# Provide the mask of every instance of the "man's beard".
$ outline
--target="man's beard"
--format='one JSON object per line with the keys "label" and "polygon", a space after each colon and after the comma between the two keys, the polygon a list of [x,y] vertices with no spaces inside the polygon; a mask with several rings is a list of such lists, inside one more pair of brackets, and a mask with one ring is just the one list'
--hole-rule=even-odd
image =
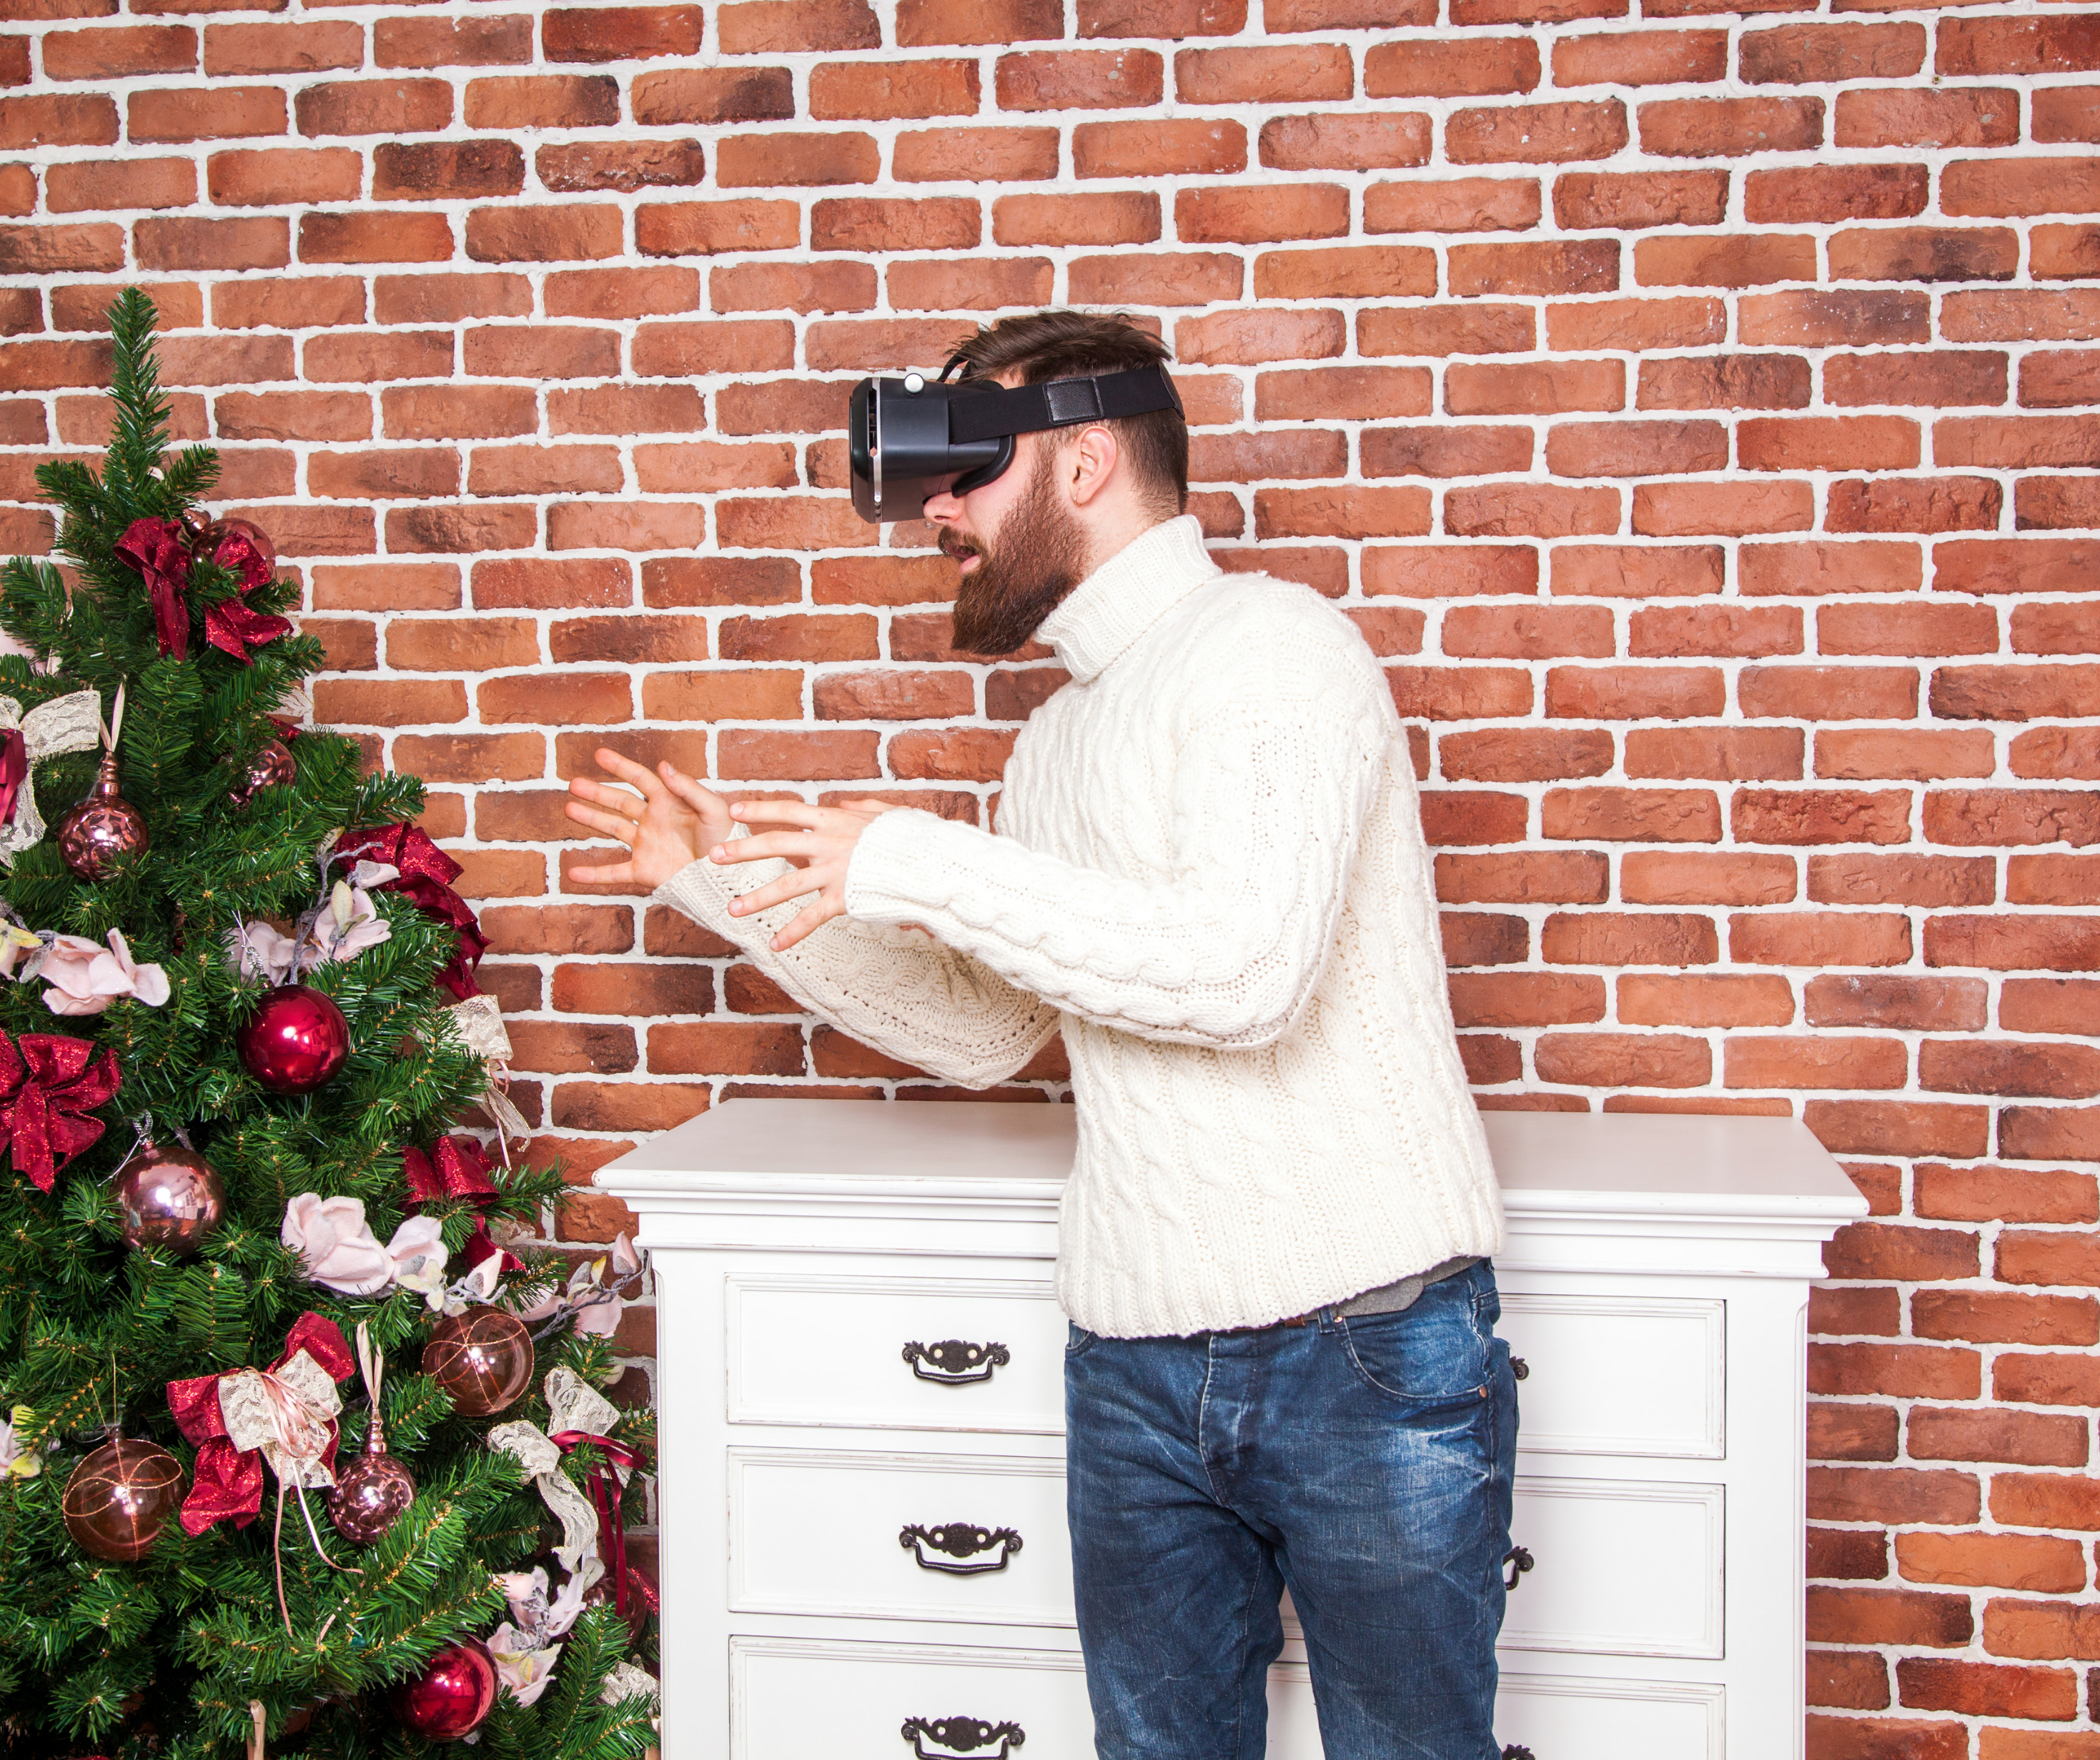
{"label": "man's beard", "polygon": [[1026,645],[1052,609],[1072,591],[1086,574],[1087,537],[1084,530],[1059,499],[1055,490],[1056,451],[1045,447],[1026,490],[1001,524],[992,547],[942,526],[937,535],[942,550],[957,561],[974,554],[980,561],[959,583],[954,609],[952,645],[961,652],[991,657],[1010,655]]}

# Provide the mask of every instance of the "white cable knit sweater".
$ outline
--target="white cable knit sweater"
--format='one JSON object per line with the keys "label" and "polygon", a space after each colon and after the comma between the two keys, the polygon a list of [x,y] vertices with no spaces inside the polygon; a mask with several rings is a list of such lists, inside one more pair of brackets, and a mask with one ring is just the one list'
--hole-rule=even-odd
{"label": "white cable knit sweater", "polygon": [[882,815],[861,837],[848,873],[848,912],[783,954],[766,947],[796,904],[737,919],[726,904],[783,872],[780,863],[690,864],[657,895],[728,939],[813,1011],[889,1055],[976,1087],[1010,1076],[1061,1025],[1072,1063],[1079,1146],[1061,1213],[1058,1291],[1067,1313],[1088,1330],[1117,1336],[1175,1335],[1276,1322],[1464,1255],[1493,1255],[1502,1241],[1499,1195],[1456,1045],[1407,742],[1378,665],[1348,620],[1306,588],[1259,576],[1221,576],[1187,516],[1153,528],[1081,583],[1041,629],[1073,677],[1026,724],[1007,768],[997,835],[909,809]]}

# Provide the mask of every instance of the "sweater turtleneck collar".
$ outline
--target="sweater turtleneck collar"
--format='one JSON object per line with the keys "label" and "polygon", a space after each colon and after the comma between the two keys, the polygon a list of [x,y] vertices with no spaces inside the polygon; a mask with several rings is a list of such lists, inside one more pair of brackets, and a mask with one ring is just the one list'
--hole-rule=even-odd
{"label": "sweater turtleneck collar", "polygon": [[1185,514],[1150,528],[1088,574],[1051,613],[1037,631],[1037,639],[1050,644],[1074,680],[1083,684],[1095,678],[1183,597],[1223,572],[1206,552],[1197,517]]}

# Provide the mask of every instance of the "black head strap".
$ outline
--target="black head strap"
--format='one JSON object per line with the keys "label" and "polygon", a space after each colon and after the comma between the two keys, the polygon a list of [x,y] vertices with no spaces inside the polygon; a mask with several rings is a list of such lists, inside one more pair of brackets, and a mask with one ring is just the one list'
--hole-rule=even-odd
{"label": "black head strap", "polygon": [[1080,423],[1133,416],[1168,408],[1180,411],[1181,403],[1165,367],[1154,366],[1100,376],[1073,377],[1012,388],[990,388],[950,404],[950,441],[969,442],[1035,432]]}

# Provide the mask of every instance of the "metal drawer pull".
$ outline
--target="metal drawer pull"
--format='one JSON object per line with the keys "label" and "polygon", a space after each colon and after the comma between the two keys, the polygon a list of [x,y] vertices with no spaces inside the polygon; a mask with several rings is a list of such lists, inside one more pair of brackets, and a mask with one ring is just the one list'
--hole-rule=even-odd
{"label": "metal drawer pull", "polygon": [[[1023,1541],[1017,1531],[1007,1528],[989,1530],[972,1524],[954,1523],[931,1529],[909,1524],[900,1530],[899,1546],[913,1553],[920,1569],[959,1575],[977,1574],[1004,1570],[1012,1555],[1022,1549]],[[977,1555],[997,1548],[997,1555],[983,1559]],[[929,1548],[945,1557],[929,1557]]]}
{"label": "metal drawer pull", "polygon": [[1515,1546],[1505,1556],[1503,1563],[1508,1569],[1505,1581],[1505,1590],[1513,1591],[1518,1586],[1520,1575],[1533,1569],[1535,1562],[1533,1555],[1524,1547]]}
{"label": "metal drawer pull", "polygon": [[961,1385],[990,1380],[994,1369],[1008,1365],[1011,1355],[1004,1344],[990,1341],[982,1344],[950,1339],[927,1345],[914,1341],[904,1344],[902,1355],[919,1379],[945,1385]]}
{"label": "metal drawer pull", "polygon": [[[940,1760],[938,1756],[929,1754],[924,1745],[928,1740],[952,1754],[982,1754],[982,1760],[1004,1760],[1011,1748],[1021,1747],[1026,1741],[1025,1731],[1017,1723],[1007,1722],[995,1725],[971,1717],[951,1717],[940,1719],[906,1718],[900,1733],[920,1760]],[[995,1753],[985,1753],[995,1741],[999,1745]]]}
{"label": "metal drawer pull", "polygon": [[[1511,1366],[1514,1379],[1520,1381],[1527,1379],[1530,1372],[1527,1361],[1520,1357],[1511,1357]],[[1528,1753],[1524,1750],[1524,1760],[1532,1760]]]}
{"label": "metal drawer pull", "polygon": [[1501,1760],[1536,1760],[1533,1752],[1527,1747],[1518,1745],[1507,1745],[1502,1750]]}

